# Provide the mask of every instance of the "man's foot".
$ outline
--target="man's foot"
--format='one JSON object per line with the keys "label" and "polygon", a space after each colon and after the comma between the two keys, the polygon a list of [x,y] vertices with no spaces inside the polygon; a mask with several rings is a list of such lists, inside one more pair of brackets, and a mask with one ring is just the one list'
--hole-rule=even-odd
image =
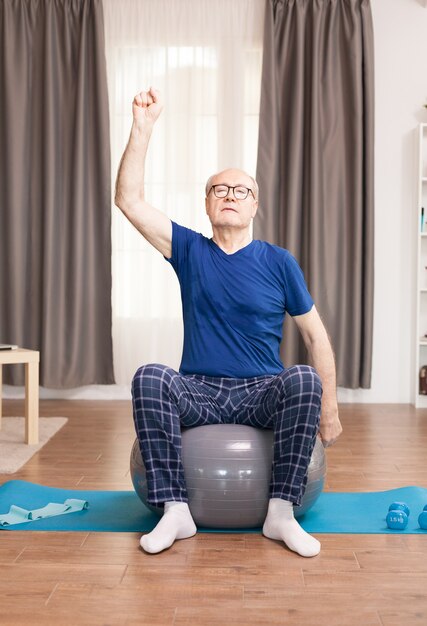
{"label": "man's foot", "polygon": [[140,544],[145,551],[151,553],[157,553],[170,547],[176,540],[188,538],[196,534],[197,529],[192,517],[187,503],[183,502],[166,502],[164,508],[164,514],[152,532],[141,537]]}
{"label": "man's foot", "polygon": [[293,506],[291,502],[277,498],[272,498],[269,502],[269,506],[267,516],[263,526],[263,534],[267,537],[276,540],[282,540],[287,546],[290,549],[305,557],[312,557],[317,555],[320,551],[321,546],[320,542],[305,531],[303,529],[294,517]]}

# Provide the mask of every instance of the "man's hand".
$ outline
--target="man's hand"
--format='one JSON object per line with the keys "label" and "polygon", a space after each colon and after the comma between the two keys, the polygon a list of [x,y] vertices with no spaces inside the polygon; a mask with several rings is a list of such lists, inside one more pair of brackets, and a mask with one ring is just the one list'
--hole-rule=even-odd
{"label": "man's hand", "polygon": [[331,410],[322,410],[320,421],[319,434],[325,448],[334,444],[342,432],[342,428],[338,414],[338,407]]}
{"label": "man's hand", "polygon": [[154,124],[163,109],[163,103],[160,92],[151,87],[147,93],[143,91],[136,95],[132,104],[133,117],[135,122],[139,125],[147,123]]}

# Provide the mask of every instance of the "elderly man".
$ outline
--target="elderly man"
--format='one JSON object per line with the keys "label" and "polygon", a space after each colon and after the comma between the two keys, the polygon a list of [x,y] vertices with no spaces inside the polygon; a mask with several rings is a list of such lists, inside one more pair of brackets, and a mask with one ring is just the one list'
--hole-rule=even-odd
{"label": "elderly man", "polygon": [[[116,187],[115,202],[135,227],[172,265],[180,282],[184,323],[184,346],[179,372],[161,364],[147,364],[138,369],[131,385],[135,426],[147,474],[148,502],[164,508],[164,514],[154,530],[140,539],[144,551],[157,553],[171,546],[175,540],[191,537],[197,531],[189,509],[181,456],[181,428],[217,423],[243,424],[274,430],[274,454],[268,511],[263,528],[265,537],[282,541],[292,550],[305,557],[315,556],[321,550],[319,541],[304,531],[293,516],[293,505],[299,506],[306,487],[308,465],[317,435],[326,447],[334,443],[342,431],[337,408],[334,358],[329,339],[305,284],[302,272],[293,256],[285,249],[251,238],[250,226],[258,208],[258,187],[254,179],[239,169],[228,169],[212,176],[206,186],[206,211],[212,225],[213,237],[209,239],[174,222],[146,202],[144,194],[144,164],[152,128],[163,107],[160,92],[151,89],[136,96],[133,102],[133,122],[130,138],[120,164]],[[308,349],[314,368],[303,364],[284,369],[279,352],[285,311],[293,317]]]}

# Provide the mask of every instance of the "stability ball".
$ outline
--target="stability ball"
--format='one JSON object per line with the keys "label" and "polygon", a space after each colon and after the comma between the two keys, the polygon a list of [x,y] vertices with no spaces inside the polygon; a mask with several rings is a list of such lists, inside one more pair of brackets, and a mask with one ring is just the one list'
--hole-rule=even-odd
{"label": "stability ball", "polygon": [[[267,513],[273,453],[273,431],[268,429],[259,429],[250,426],[233,424],[216,424],[196,427],[182,430],[182,458],[188,494],[190,511],[197,526],[211,528],[250,528],[262,526]],[[316,442],[309,465],[307,487],[300,507],[293,506],[295,517],[299,517],[311,508],[322,492],[326,470],[326,459],[324,449],[320,439],[316,437]],[[133,446],[130,463],[130,472],[135,491],[145,505],[160,516],[164,509],[147,504],[147,487],[145,471],[137,439]]]}

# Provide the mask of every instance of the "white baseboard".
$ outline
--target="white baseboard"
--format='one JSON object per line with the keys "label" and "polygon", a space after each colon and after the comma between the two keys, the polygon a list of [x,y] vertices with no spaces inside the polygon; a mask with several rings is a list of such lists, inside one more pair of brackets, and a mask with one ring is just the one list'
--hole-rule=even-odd
{"label": "white baseboard", "polygon": [[[40,387],[39,394],[40,399],[55,399],[78,400],[131,400],[131,395],[130,386],[120,385],[90,385],[88,386],[73,389],[63,390],[49,389]],[[2,399],[23,399],[25,396],[25,388],[7,385],[3,385]]]}

